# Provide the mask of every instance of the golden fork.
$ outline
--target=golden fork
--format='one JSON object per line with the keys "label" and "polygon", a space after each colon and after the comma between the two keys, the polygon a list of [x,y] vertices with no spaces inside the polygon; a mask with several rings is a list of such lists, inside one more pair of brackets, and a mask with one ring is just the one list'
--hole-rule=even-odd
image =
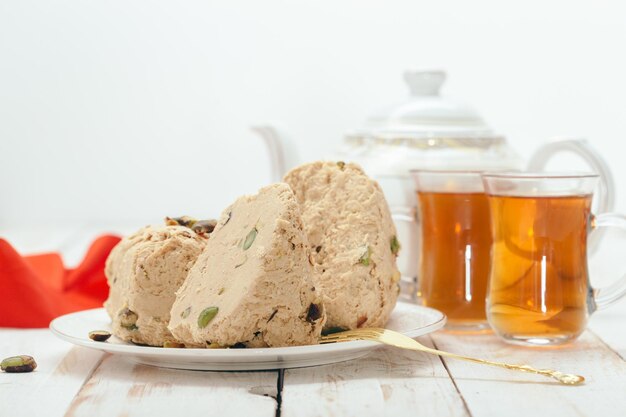
{"label": "golden fork", "polygon": [[361,340],[373,341],[405,349],[420,351],[441,356],[459,359],[481,364],[495,366],[518,371],[537,374],[553,378],[562,384],[571,385],[577,385],[583,383],[585,378],[582,376],[564,373],[558,371],[547,369],[538,369],[525,365],[518,365],[492,361],[465,356],[429,348],[409,337],[391,330],[380,328],[364,328],[345,331],[322,336],[320,340],[321,344]]}

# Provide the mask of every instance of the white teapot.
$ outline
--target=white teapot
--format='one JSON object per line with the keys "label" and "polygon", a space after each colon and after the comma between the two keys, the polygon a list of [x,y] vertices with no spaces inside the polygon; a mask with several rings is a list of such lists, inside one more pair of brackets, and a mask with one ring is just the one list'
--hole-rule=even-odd
{"label": "white teapot", "polygon": [[[495,134],[473,108],[442,96],[438,93],[447,75],[442,71],[407,71],[404,76],[410,90],[409,98],[370,116],[361,128],[347,132],[342,145],[326,159],[355,162],[362,166],[366,173],[379,182],[385,194],[398,229],[398,236],[403,248],[398,263],[403,276],[403,295],[412,297],[414,284],[417,274],[419,222],[416,218],[416,192],[409,171],[417,169],[486,171],[491,170],[524,170],[523,161],[502,135]],[[614,201],[614,186],[611,172],[601,156],[588,145],[587,141],[576,139],[561,139],[550,142],[535,151],[526,167],[529,171],[543,170],[549,159],[557,153],[564,151],[577,154],[589,164],[590,168],[601,176],[600,188],[596,194],[595,213],[612,210]],[[299,160],[296,147],[285,132],[274,126],[265,125],[252,128],[266,140],[272,163],[272,179],[279,182],[287,170],[304,161]]]}

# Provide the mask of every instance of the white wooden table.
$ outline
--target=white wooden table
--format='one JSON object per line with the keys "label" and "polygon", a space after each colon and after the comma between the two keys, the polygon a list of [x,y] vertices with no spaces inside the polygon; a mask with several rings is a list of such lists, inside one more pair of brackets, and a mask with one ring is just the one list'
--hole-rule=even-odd
{"label": "white wooden table", "polygon": [[[463,336],[440,332],[419,339],[425,344],[446,350],[515,363],[523,363],[582,374],[588,379],[585,385],[576,387],[561,386],[542,377],[384,347],[362,359],[326,366],[278,371],[252,372],[205,372],[163,369],[133,364],[115,356],[73,346],[56,338],[47,330],[0,329],[0,357],[29,353],[38,361],[38,370],[29,374],[0,374],[0,417],[39,416],[121,416],[221,416],[430,416],[626,416],[626,299],[611,309],[595,313],[588,329],[574,345],[556,349],[525,348],[507,345],[492,335],[475,335]],[[44,230],[3,230],[1,234],[22,251],[60,250],[71,263],[80,259],[88,243],[103,229],[75,227]],[[128,228],[115,228],[118,233],[128,232]]]}

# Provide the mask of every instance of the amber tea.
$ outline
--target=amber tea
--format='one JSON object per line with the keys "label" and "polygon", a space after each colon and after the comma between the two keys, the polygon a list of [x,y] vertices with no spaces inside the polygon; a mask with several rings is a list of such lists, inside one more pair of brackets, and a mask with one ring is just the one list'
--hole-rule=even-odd
{"label": "amber tea", "polygon": [[443,192],[417,191],[421,220],[421,247],[420,264],[418,280],[420,297],[423,304],[443,311],[448,317],[449,328],[477,328],[486,327],[485,300],[490,264],[490,250],[492,241],[488,198],[484,192]]}
{"label": "amber tea", "polygon": [[587,267],[587,250],[586,246],[592,195],[545,196],[523,196],[489,195],[494,235],[490,284],[488,299],[488,320],[495,331],[506,339],[542,344],[557,343],[575,338],[584,330],[587,321],[590,292]]}

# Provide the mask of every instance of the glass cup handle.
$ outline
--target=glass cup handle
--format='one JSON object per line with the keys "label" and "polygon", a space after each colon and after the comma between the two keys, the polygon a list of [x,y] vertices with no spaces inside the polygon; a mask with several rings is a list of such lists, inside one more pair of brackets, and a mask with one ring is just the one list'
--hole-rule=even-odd
{"label": "glass cup handle", "polygon": [[[580,139],[555,139],[537,149],[530,158],[527,169],[530,171],[543,171],[551,158],[557,154],[563,152],[568,152],[576,154],[580,157],[591,167],[593,171],[600,175],[599,190],[593,195],[597,205],[594,209],[595,212],[600,213],[608,212],[614,209],[615,197],[615,187],[612,173],[608,165],[604,159],[586,140]],[[589,249],[590,253],[594,253],[597,249],[599,243],[604,233],[600,232],[592,235],[589,239]]]}
{"label": "glass cup handle", "polygon": [[[622,276],[615,282],[603,288],[593,289],[593,296],[596,310],[603,309],[626,295],[626,274]],[[613,227],[621,230],[626,231],[626,216],[615,213],[606,213],[591,217],[591,223],[592,232],[598,228],[609,227]]]}

